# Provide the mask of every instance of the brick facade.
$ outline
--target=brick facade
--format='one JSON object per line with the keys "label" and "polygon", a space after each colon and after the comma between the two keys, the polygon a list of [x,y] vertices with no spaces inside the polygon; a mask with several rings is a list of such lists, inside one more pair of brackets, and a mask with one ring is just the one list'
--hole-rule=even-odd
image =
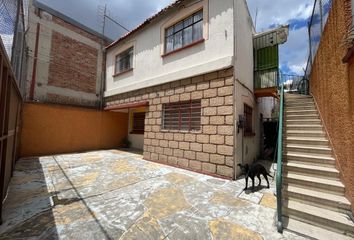
{"label": "brick facade", "polygon": [[64,20],[55,15],[58,13],[49,8],[44,10],[41,5],[38,9],[35,4],[29,6],[29,31],[28,40],[29,56],[27,66],[27,89],[26,100],[47,103],[53,103],[99,108],[100,102],[102,72],[105,68],[104,56],[101,43],[106,44],[99,35],[81,28],[76,22],[69,19]]}
{"label": "brick facade", "polygon": [[54,30],[52,34],[51,53],[52,60],[49,66],[48,85],[49,85],[90,93],[96,93],[97,69],[97,61],[98,49],[96,49],[57,32]]}
{"label": "brick facade", "polygon": [[[233,115],[234,110],[233,97],[234,85],[233,68],[224,70],[148,88],[113,96],[106,99],[107,105],[129,103],[145,100],[149,100],[149,106],[147,110],[145,122],[144,147],[144,158],[148,160],[156,161],[194,170],[206,173],[218,175],[231,178],[233,175],[234,134]],[[201,99],[201,131],[185,131],[167,130],[161,129],[162,121],[162,107],[164,103],[192,100],[196,100]]]}

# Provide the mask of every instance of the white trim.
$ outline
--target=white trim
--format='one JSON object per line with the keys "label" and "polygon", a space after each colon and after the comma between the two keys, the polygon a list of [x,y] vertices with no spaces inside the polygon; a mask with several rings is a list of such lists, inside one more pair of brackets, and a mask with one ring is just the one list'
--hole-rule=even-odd
{"label": "white trim", "polygon": [[160,44],[161,50],[160,48],[161,55],[165,55],[165,30],[170,27],[182,20],[192,15],[202,9],[203,11],[203,37],[206,41],[208,39],[209,27],[209,11],[208,6],[209,0],[202,0],[204,1],[197,2],[185,7],[186,8],[180,9],[178,10],[176,14],[172,15],[168,20],[161,25],[160,30]]}
{"label": "white trim", "polygon": [[146,79],[138,82],[120,86],[119,87],[105,92],[104,95],[106,97],[112,96],[114,95],[132,91],[144,88],[158,85],[190,77],[196,76],[223,69],[229,67],[233,66],[234,61],[232,56],[228,56],[216,60],[201,64],[192,66],[186,69],[179,71],[172,72],[149,79]]}

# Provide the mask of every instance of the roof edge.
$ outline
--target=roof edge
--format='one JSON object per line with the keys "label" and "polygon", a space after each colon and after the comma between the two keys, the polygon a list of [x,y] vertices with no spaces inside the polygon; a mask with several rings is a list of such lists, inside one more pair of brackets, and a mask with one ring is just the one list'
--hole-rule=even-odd
{"label": "roof edge", "polygon": [[144,28],[157,18],[165,14],[172,9],[182,3],[186,1],[187,0],[177,0],[175,1],[159,11],[155,14],[149,17],[143,22],[135,28],[129,32],[117,39],[107,46],[106,45],[106,50],[116,45],[133,34],[139,31]]}
{"label": "roof edge", "polygon": [[106,36],[105,36],[102,34],[89,27],[88,27],[83,24],[64,14],[52,8],[45,4],[40,2],[37,0],[33,0],[33,5],[38,8],[43,10],[73,25],[91,34],[108,41],[113,42],[113,40]]}

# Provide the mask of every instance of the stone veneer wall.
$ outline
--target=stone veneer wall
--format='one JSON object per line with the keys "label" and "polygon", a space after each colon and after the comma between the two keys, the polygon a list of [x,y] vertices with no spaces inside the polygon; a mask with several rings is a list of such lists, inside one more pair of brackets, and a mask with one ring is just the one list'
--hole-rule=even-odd
{"label": "stone veneer wall", "polygon": [[[113,96],[106,99],[107,106],[114,104],[132,103],[147,100],[149,101],[145,122],[144,147],[144,159],[170,164],[205,173],[218,175],[231,178],[233,177],[233,168],[234,162],[233,158],[234,140],[233,113],[234,113],[233,98],[234,85],[233,68],[227,69],[169,83],[118,95]],[[201,99],[201,130],[192,132],[187,131],[165,130],[161,129],[162,121],[162,105],[165,103],[191,100]]]}

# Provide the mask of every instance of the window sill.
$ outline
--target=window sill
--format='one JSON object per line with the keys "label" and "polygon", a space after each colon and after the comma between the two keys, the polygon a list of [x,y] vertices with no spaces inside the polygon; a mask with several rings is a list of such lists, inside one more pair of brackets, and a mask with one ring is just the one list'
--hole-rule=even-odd
{"label": "window sill", "polygon": [[256,134],[253,132],[245,132],[244,135],[244,137],[254,137]]}
{"label": "window sill", "polygon": [[130,134],[143,135],[144,135],[144,131],[131,131]]}
{"label": "window sill", "polygon": [[116,77],[124,74],[129,72],[133,71],[133,68],[129,68],[131,69],[125,70],[125,71],[114,74],[112,77]]}
{"label": "window sill", "polygon": [[174,133],[188,133],[199,134],[203,132],[200,130],[173,130],[165,129],[161,129],[161,132],[169,133],[167,132]]}
{"label": "window sill", "polygon": [[199,40],[194,42],[178,49],[172,51],[164,54],[162,56],[163,58],[172,54],[176,53],[185,49],[188,48],[192,47],[196,45],[204,42],[205,40],[206,39],[201,39]]}

